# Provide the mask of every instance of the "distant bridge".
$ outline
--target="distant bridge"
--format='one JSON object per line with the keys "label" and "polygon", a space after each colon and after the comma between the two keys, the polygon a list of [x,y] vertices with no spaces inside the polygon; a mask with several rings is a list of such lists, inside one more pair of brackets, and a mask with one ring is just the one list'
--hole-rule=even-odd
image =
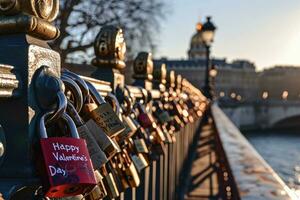
{"label": "distant bridge", "polygon": [[287,101],[273,100],[267,101],[261,101],[238,103],[221,103],[220,105],[223,110],[234,123],[241,129],[247,130],[248,129],[263,128],[261,129],[272,128],[280,128],[300,126],[300,101]]}

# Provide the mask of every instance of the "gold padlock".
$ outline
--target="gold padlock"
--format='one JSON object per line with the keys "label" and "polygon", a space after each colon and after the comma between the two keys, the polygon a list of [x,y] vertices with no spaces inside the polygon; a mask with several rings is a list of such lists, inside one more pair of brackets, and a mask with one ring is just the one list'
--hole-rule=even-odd
{"label": "gold padlock", "polygon": [[86,112],[88,116],[94,120],[102,129],[109,137],[114,137],[116,136],[125,129],[125,127],[110,105],[106,102],[101,104],[98,107],[97,104],[93,102],[84,105],[84,112]]}
{"label": "gold padlock", "polygon": [[149,151],[144,139],[142,138],[135,138],[137,139],[133,139],[134,144],[135,148],[138,153],[149,153]]}
{"label": "gold padlock", "polygon": [[166,138],[165,143],[170,143],[168,144],[173,143],[172,137],[168,130],[167,130],[165,126],[163,126],[161,127],[165,137]]}
{"label": "gold padlock", "polygon": [[95,173],[96,180],[97,182],[97,186],[95,186],[95,187],[85,198],[85,200],[98,200],[102,199],[107,196],[107,192],[104,185],[103,180],[103,178],[99,171],[96,170]]}
{"label": "gold padlock", "polygon": [[103,167],[100,168],[100,172],[103,176],[103,182],[107,191],[107,194],[111,199],[119,197],[120,194],[116,183],[113,175],[110,171],[109,173],[104,165]]}
{"label": "gold padlock", "polygon": [[120,151],[120,149],[116,142],[113,141],[110,137],[106,135],[102,129],[96,124],[94,120],[91,119],[87,121],[85,125],[86,125],[94,137],[96,141],[100,147],[105,153],[108,159],[111,159],[116,153]]}
{"label": "gold padlock", "polygon": [[145,157],[142,153],[138,153],[137,155],[131,155],[132,162],[133,162],[135,166],[138,171],[138,172],[142,172],[141,171],[149,166],[149,163]]}
{"label": "gold padlock", "polygon": [[98,145],[95,139],[89,130],[85,125],[82,126],[77,128],[80,137],[85,139],[87,143],[87,145],[89,152],[93,165],[94,169],[97,169],[103,165],[108,162],[109,159],[104,152]]}
{"label": "gold padlock", "polygon": [[125,162],[125,169],[124,169],[126,177],[127,177],[128,182],[131,187],[138,187],[140,183],[140,178],[136,168],[134,164],[128,154],[126,150],[124,149],[122,153],[122,156]]}
{"label": "gold padlock", "polygon": [[116,168],[117,174],[121,184],[122,188],[121,190],[124,191],[128,188],[130,187],[130,186],[126,178],[125,174],[123,170],[124,170],[124,164],[125,162],[121,155],[121,153],[118,153],[114,158],[116,164]]}
{"label": "gold padlock", "polygon": [[158,142],[165,142],[166,140],[165,136],[163,132],[159,126],[154,122],[153,124],[154,132],[151,133],[155,133],[154,136]]}
{"label": "gold padlock", "polygon": [[127,139],[133,136],[137,130],[138,128],[134,123],[130,117],[128,116],[122,116],[123,122],[125,126],[126,127],[124,131],[119,134],[116,138],[119,143],[122,143]]}
{"label": "gold padlock", "polygon": [[92,162],[94,169],[98,169],[99,168],[103,165],[108,162],[108,159],[105,154],[102,150],[98,145],[94,137],[88,128],[84,123],[81,118],[77,112],[75,108],[72,104],[69,104],[67,110],[70,115],[74,121],[77,127],[77,130],[80,137],[86,140],[87,146]]}

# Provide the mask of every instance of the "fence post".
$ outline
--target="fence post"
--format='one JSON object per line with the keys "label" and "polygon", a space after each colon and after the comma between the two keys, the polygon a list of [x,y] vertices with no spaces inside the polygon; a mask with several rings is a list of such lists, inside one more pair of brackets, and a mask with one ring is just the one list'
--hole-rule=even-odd
{"label": "fence post", "polygon": [[[133,64],[134,72],[133,76],[134,80],[133,85],[136,86],[145,88],[148,92],[152,90],[152,85],[153,75],[152,77],[153,69],[153,64],[152,57],[151,53],[145,52],[140,52],[134,61],[134,66]],[[156,193],[156,189],[155,184],[156,184],[157,162],[153,161],[150,166],[151,167],[146,168],[141,174],[141,177],[144,182],[144,185],[142,185],[138,188],[137,189],[137,199],[154,200],[155,198]]]}
{"label": "fence post", "polygon": [[[7,3],[1,3],[0,20],[0,69],[1,73],[0,106],[1,113],[0,118],[0,123],[4,130],[4,134],[0,133],[1,143],[4,144],[4,155],[0,157],[0,191],[5,191],[3,195],[5,199],[9,199],[13,196],[22,196],[22,199],[32,199],[35,192],[40,181],[36,174],[33,158],[32,144],[37,137],[36,120],[40,110],[37,105],[33,88],[35,72],[42,66],[47,66],[53,75],[58,77],[60,74],[60,57],[58,53],[50,49],[46,41],[54,39],[59,36],[59,30],[51,24],[58,12],[58,0],[54,0],[53,4],[49,5],[44,1],[32,0],[34,1],[24,1],[20,4],[13,1],[7,1]],[[41,7],[36,5],[41,3]],[[17,195],[16,190],[19,190]]]}
{"label": "fence post", "polygon": [[[170,146],[174,144],[172,143],[167,143],[166,145],[165,143],[166,150],[166,154],[161,158],[160,163],[161,168],[160,169],[160,174],[159,195],[160,193],[159,199],[164,200],[166,200],[168,195],[168,175],[169,167],[171,167],[171,165],[169,165],[169,160],[170,154],[169,156],[170,150],[169,152]],[[165,97],[167,97],[166,85],[166,81],[167,71],[166,66],[167,65],[158,63],[154,65],[153,76],[153,88],[159,90],[161,94],[161,100],[165,102]]]}
{"label": "fence post", "polygon": [[125,79],[123,74],[121,74],[121,70],[126,67],[125,62],[126,45],[122,29],[118,28],[114,26],[104,26],[96,37],[94,45],[95,57],[92,61],[93,66],[97,67],[96,71],[91,74],[92,77],[101,80],[105,81],[110,82],[113,90],[111,91],[116,91],[117,87],[123,88],[125,83]]}

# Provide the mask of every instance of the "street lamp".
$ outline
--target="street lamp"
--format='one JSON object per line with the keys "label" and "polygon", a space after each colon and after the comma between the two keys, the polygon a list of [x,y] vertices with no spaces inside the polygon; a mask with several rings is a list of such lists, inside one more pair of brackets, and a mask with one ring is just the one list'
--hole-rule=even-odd
{"label": "street lamp", "polygon": [[203,24],[203,26],[201,30],[201,37],[206,49],[206,64],[205,79],[204,92],[208,98],[212,99],[210,83],[209,82],[210,60],[210,48],[214,38],[216,28],[214,24],[211,21],[211,16],[207,17],[207,21]]}
{"label": "street lamp", "polygon": [[210,68],[209,72],[210,80],[209,87],[211,98],[212,99],[214,100],[216,96],[215,97],[216,87],[216,77],[218,73],[216,65],[212,65]]}
{"label": "street lamp", "polygon": [[210,77],[215,78],[216,77],[218,73],[216,65],[212,65],[209,71],[209,73]]}

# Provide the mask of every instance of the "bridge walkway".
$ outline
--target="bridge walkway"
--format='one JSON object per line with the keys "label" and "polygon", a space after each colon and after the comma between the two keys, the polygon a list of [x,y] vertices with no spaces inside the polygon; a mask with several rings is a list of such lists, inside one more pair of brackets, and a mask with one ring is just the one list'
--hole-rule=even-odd
{"label": "bridge walkway", "polygon": [[209,120],[208,124],[204,125],[201,131],[200,136],[198,140],[196,150],[193,156],[193,160],[190,171],[188,180],[186,184],[184,199],[187,200],[203,200],[210,199],[208,200],[221,199],[220,193],[219,175],[218,173],[222,170],[219,170],[219,165],[216,152],[216,136],[214,126],[212,120]]}

